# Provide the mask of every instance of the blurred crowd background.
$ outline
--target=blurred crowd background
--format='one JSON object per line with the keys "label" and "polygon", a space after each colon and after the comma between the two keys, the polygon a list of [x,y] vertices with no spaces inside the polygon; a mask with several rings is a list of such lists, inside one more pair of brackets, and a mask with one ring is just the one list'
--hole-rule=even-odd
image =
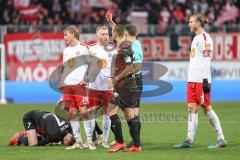
{"label": "blurred crowd background", "polygon": [[158,26],[158,30],[163,31],[166,29],[169,24],[187,24],[190,16],[196,13],[202,13],[208,18],[211,25],[217,27],[218,27],[224,24],[231,25],[231,28],[234,28],[234,25],[240,25],[240,0],[0,0],[0,25],[10,24],[15,25],[56,25],[79,24],[102,24],[106,23],[104,17],[106,10],[110,9],[113,13],[114,19],[117,23],[131,23],[132,19],[132,12],[145,13],[148,24],[153,24]]}

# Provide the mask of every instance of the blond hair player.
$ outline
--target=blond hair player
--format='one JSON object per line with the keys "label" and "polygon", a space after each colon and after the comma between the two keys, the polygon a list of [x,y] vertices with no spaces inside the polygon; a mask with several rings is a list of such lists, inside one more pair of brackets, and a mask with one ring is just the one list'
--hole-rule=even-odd
{"label": "blond hair player", "polygon": [[211,76],[210,67],[211,59],[213,48],[213,43],[211,38],[209,34],[204,31],[204,27],[208,22],[203,15],[198,14],[190,17],[189,23],[188,25],[191,32],[195,33],[195,37],[194,37],[191,45],[191,49],[189,66],[188,70],[187,93],[187,100],[189,116],[188,117],[188,128],[187,137],[185,141],[180,144],[174,145],[175,148],[189,148],[193,147],[194,137],[197,129],[198,123],[198,108],[201,107],[204,113],[207,117],[210,123],[213,127],[217,136],[217,142],[214,144],[207,147],[210,148],[216,148],[225,147],[228,145],[224,139],[224,135],[221,127],[220,122],[218,117],[212,108],[210,103],[211,89]]}

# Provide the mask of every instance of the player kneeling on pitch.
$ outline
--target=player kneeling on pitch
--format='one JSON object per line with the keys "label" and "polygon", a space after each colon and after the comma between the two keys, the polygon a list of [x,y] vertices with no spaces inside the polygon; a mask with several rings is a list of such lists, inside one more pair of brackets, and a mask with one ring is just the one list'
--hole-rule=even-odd
{"label": "player kneeling on pitch", "polygon": [[41,146],[46,145],[50,143],[56,143],[60,142],[65,145],[72,145],[75,141],[75,140],[72,133],[72,129],[70,124],[68,121],[61,117],[49,112],[36,110],[32,110],[34,111],[27,112],[23,117],[23,123],[25,130],[20,133],[15,134],[8,143],[8,145],[10,145]]}

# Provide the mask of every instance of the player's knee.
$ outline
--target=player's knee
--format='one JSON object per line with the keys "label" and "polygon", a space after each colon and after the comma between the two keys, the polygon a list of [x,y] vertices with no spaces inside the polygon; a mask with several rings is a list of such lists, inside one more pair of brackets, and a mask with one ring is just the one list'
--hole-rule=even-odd
{"label": "player's knee", "polygon": [[87,120],[91,118],[91,117],[88,112],[81,112],[80,114],[82,119],[85,120]]}
{"label": "player's knee", "polygon": [[114,105],[112,104],[111,103],[107,109],[107,115],[110,117],[118,113],[118,108]]}
{"label": "player's knee", "polygon": [[203,112],[204,112],[205,115],[212,110],[211,106],[203,106],[201,107]]}
{"label": "player's knee", "polygon": [[116,126],[120,124],[121,124],[121,122],[119,117],[116,113],[114,116],[113,114],[110,118],[111,122],[111,126]]}
{"label": "player's knee", "polygon": [[197,107],[195,106],[189,105],[188,108],[188,112],[191,113],[197,113]]}
{"label": "player's knee", "polygon": [[127,121],[133,119],[136,115],[133,113],[125,113],[125,118]]}
{"label": "player's knee", "polygon": [[75,119],[76,118],[78,113],[76,108],[69,108],[69,118],[71,119]]}

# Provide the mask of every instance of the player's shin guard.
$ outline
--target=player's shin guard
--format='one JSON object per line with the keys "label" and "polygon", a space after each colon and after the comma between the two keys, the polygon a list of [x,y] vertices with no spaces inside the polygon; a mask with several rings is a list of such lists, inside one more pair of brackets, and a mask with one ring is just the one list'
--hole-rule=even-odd
{"label": "player's shin guard", "polygon": [[194,139],[198,124],[198,113],[189,113],[188,120],[188,129],[187,136],[187,140],[189,143],[193,143]]}
{"label": "player's shin guard", "polygon": [[141,124],[139,116],[135,116],[135,117],[131,119],[128,121],[129,131],[133,141],[133,145],[137,147],[141,146],[140,136]]}
{"label": "player's shin guard", "polygon": [[117,114],[114,115],[110,117],[111,123],[111,128],[114,134],[115,138],[115,140],[119,143],[124,143],[123,137],[122,133],[121,122]]}
{"label": "player's shin guard", "polygon": [[103,121],[102,125],[103,129],[103,142],[106,143],[107,143],[110,130],[111,122],[111,121],[108,115],[104,114],[103,117]]}
{"label": "player's shin guard", "polygon": [[77,118],[70,120],[70,123],[73,131],[74,137],[75,138],[77,143],[82,143],[82,140],[80,130],[80,124]]}

